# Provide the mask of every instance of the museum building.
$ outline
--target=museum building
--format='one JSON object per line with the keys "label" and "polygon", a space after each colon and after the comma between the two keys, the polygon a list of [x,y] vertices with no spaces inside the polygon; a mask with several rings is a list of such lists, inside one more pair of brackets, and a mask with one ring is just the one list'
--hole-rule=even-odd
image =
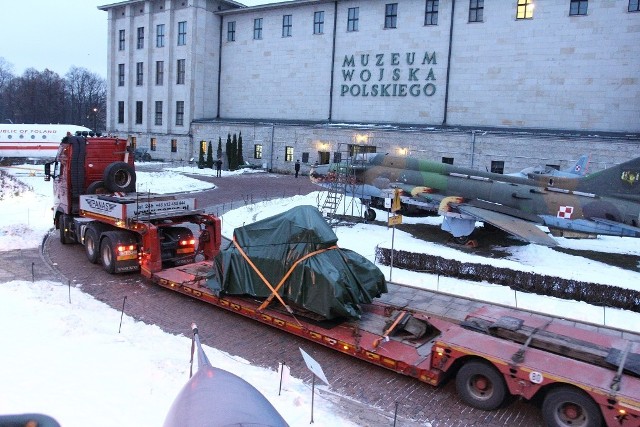
{"label": "museum building", "polygon": [[107,132],[131,138],[136,146],[149,149],[153,157],[179,162],[198,157],[200,147],[220,140],[224,148],[228,135],[242,135],[244,160],[270,170],[291,171],[298,158],[306,165],[330,162],[337,154],[364,150],[417,157],[506,173],[541,163],[562,169],[584,154],[591,154],[591,170],[598,170],[638,156],[640,145],[640,0],[396,0],[298,0],[248,7],[233,1],[209,0],[129,0],[98,7],[108,13],[108,51]]}

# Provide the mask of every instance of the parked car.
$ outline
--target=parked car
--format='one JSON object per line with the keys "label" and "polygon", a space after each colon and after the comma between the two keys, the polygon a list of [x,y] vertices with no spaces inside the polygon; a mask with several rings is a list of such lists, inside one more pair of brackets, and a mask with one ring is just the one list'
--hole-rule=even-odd
{"label": "parked car", "polygon": [[153,159],[152,158],[149,152],[148,154],[148,149],[140,148],[136,148],[134,151],[134,157],[135,161],[150,161]]}

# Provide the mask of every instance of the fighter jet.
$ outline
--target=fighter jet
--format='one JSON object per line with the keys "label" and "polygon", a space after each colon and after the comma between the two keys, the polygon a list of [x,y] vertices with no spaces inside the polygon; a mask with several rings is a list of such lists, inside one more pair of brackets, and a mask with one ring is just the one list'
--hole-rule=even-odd
{"label": "fighter jet", "polygon": [[552,234],[579,237],[606,235],[640,237],[640,158],[579,178],[544,176],[529,178],[514,177],[407,157],[399,157],[383,154],[377,154],[370,157],[361,156],[339,163],[314,167],[310,173],[311,180],[320,186],[344,189],[345,194],[359,198],[368,206],[364,217],[370,220],[376,219],[372,207],[381,207],[394,189],[401,189],[401,213],[439,214],[443,216],[442,229],[448,232],[460,243],[466,242],[479,221],[495,226],[525,241],[548,246],[556,246],[557,242],[538,226],[546,226]]}
{"label": "fighter jet", "polygon": [[539,176],[549,176],[571,178],[578,178],[586,175],[590,159],[589,155],[585,154],[578,159],[574,165],[566,169],[560,170],[547,166],[540,165],[526,168],[519,172],[508,174],[510,176],[526,177],[534,179]]}
{"label": "fighter jet", "polygon": [[271,404],[257,389],[241,378],[227,371],[212,366],[202,348],[198,334],[197,326],[193,324],[194,343],[197,349],[198,370],[189,380],[175,399],[164,422],[164,427],[211,427],[234,426],[253,426],[288,427],[287,423]]}

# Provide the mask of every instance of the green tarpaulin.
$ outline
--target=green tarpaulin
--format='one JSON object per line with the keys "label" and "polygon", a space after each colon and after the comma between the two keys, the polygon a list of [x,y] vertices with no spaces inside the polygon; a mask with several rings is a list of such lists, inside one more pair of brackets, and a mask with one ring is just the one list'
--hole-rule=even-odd
{"label": "green tarpaulin", "polygon": [[[275,288],[288,271],[294,267],[278,292],[287,304],[294,308],[308,310],[326,319],[347,318],[360,318],[360,303],[368,303],[387,291],[385,278],[380,270],[371,262],[355,252],[337,247],[337,236],[314,206],[300,206],[280,214],[234,230],[234,240],[271,286]],[[217,257],[213,274],[207,281],[207,286],[217,294],[248,295],[259,298],[267,298],[272,292],[235,245],[231,245]],[[295,265],[296,261],[312,253],[312,255]],[[270,304],[280,304],[275,298]]]}

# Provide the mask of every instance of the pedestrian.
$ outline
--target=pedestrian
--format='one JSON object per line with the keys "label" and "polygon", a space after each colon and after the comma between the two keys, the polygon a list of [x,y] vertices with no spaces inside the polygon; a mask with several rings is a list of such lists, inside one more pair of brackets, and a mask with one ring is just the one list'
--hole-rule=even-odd
{"label": "pedestrian", "polygon": [[295,178],[298,178],[299,173],[300,169],[300,160],[297,160],[294,167],[295,171]]}
{"label": "pedestrian", "polygon": [[216,161],[216,177],[221,177],[221,170],[222,160],[218,158]]}

